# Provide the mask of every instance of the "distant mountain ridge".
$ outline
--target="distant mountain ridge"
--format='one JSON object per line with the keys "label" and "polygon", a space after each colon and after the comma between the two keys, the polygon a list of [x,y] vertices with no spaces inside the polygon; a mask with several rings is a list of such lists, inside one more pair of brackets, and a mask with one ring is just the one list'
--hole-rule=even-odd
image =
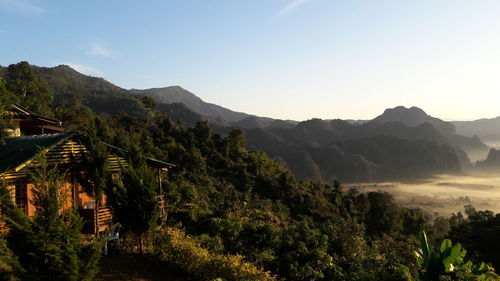
{"label": "distant mountain ridge", "polygon": [[[173,86],[161,88],[154,88],[141,90],[137,89],[128,90],[115,85],[102,78],[94,77],[82,74],[66,65],[60,65],[55,67],[44,67],[32,66],[32,69],[46,81],[56,94],[56,104],[73,96],[78,96],[88,106],[93,110],[99,113],[116,113],[120,111],[124,111],[131,114],[140,116],[145,114],[144,109],[138,97],[145,96],[153,97],[159,104],[158,110],[178,113],[183,116],[190,116],[190,120],[208,120],[218,125],[226,126],[245,127],[247,117],[255,120],[255,124],[260,124],[267,127],[277,119],[261,117],[245,113],[233,111],[218,105],[205,102],[200,98],[189,91],[179,86]],[[284,121],[273,124],[277,126],[280,124],[287,126],[292,122]],[[179,104],[183,104],[187,107],[179,108]],[[184,112],[180,112],[187,109],[192,113]],[[193,125],[192,121],[187,124]],[[195,118],[195,114],[200,115]],[[173,119],[177,119],[174,114]]]}
{"label": "distant mountain ridge", "polygon": [[469,160],[466,154],[461,149],[450,144],[431,124],[425,123],[415,127],[411,127],[398,122],[381,123],[377,122],[369,122],[358,125],[341,120],[328,121],[319,119],[313,119],[299,123],[294,128],[256,129],[245,129],[249,146],[254,149],[260,149],[282,162],[300,178],[309,180],[324,181],[328,182],[337,179],[348,182],[353,181],[372,181],[407,178],[417,178],[421,176],[427,176],[437,173],[457,173],[469,165]]}
{"label": "distant mountain ridge", "polygon": [[403,106],[399,106],[394,108],[386,109],[384,113],[371,121],[383,123],[388,122],[400,122],[408,126],[413,127],[418,126],[424,123],[429,123],[433,125],[439,132],[445,136],[452,135],[456,133],[455,127],[450,123],[437,118],[433,117],[429,115],[423,110],[417,107],[407,108]]}
{"label": "distant mountain ridge", "polygon": [[66,102],[77,96],[96,113],[113,114],[123,111],[144,119],[146,112],[140,98],[144,96],[154,97],[158,103],[156,110],[167,114],[175,121],[182,121],[189,127],[201,120],[206,120],[223,133],[235,127],[243,129],[246,133],[249,148],[264,151],[287,166],[302,179],[329,181],[336,179],[347,181],[366,181],[405,178],[414,178],[440,173],[455,173],[470,165],[469,157],[460,147],[465,150],[483,145],[478,138],[457,135],[453,124],[427,115],[422,109],[399,107],[389,109],[373,120],[325,120],[315,119],[299,122],[261,117],[230,110],[214,104],[207,103],[192,93],[178,86],[141,90],[127,90],[112,84],[104,79],[81,74],[67,66],[59,66],[51,68],[31,66],[56,93],[56,103]]}
{"label": "distant mountain ridge", "polygon": [[495,118],[487,119],[486,118],[473,121],[456,121],[450,122],[455,125],[457,129],[457,133],[467,136],[473,136],[475,135],[479,137],[484,141],[493,143],[500,144],[500,116]]}
{"label": "distant mountain ridge", "polygon": [[193,111],[199,114],[213,118],[228,123],[241,121],[241,120],[252,116],[252,115],[240,112],[236,112],[215,104],[205,102],[200,98],[179,86],[170,86],[170,87],[146,89],[145,90],[131,89],[130,93],[149,96],[155,98],[157,101],[168,104],[173,103],[182,103],[184,104]]}
{"label": "distant mountain ridge", "polygon": [[399,122],[411,127],[419,126],[419,125],[427,123],[435,127],[438,132],[451,143],[466,151],[470,158],[475,161],[484,159],[488,154],[490,148],[477,137],[458,135],[454,124],[442,120],[429,115],[423,110],[417,107],[407,108],[403,106],[399,106],[391,109],[386,109],[383,114],[375,118],[371,122],[385,123],[390,122]]}
{"label": "distant mountain ridge", "polygon": [[499,150],[492,148],[489,153],[487,158],[476,165],[476,169],[483,170],[495,172],[500,172],[500,150]]}

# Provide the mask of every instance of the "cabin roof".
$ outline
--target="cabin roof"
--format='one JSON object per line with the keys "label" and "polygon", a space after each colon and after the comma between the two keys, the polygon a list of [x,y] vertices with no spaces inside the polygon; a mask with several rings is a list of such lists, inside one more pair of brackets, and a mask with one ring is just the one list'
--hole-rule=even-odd
{"label": "cabin roof", "polygon": [[60,134],[41,135],[25,136],[21,137],[7,138],[4,140],[5,144],[0,146],[0,174],[10,170],[15,169],[24,163],[34,158],[40,151],[57,145],[69,138],[72,134],[64,133],[58,133]]}
{"label": "cabin roof", "polygon": [[61,126],[62,122],[58,120],[42,116],[18,104],[11,104],[11,109],[7,111],[9,112],[8,118],[26,120],[30,119],[31,120],[35,120],[47,123],[56,126]]}
{"label": "cabin roof", "polygon": [[[148,164],[161,168],[166,168],[175,167],[175,165],[170,163],[166,162],[156,159],[148,157],[144,157],[146,160]],[[118,152],[122,154],[126,154],[128,151],[124,149],[120,148],[104,142],[100,142],[107,146],[111,148],[111,150]]]}
{"label": "cabin roof", "polygon": [[[48,149],[60,144],[78,134],[76,133],[69,132],[65,133],[25,136],[20,137],[6,138],[4,144],[0,146],[0,174],[16,169],[32,159],[43,150]],[[165,168],[174,167],[175,165],[152,158],[144,157],[149,165],[160,168]],[[126,150],[104,143],[105,145],[109,146],[112,150],[117,151],[123,154],[126,154]]]}

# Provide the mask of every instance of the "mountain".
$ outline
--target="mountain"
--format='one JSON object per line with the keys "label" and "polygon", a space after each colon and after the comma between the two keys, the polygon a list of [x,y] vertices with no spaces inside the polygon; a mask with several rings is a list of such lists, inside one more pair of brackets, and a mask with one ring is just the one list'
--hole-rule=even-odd
{"label": "mountain", "polygon": [[275,120],[232,111],[216,105],[206,103],[195,95],[177,86],[158,89],[138,90],[126,90],[103,79],[80,74],[66,65],[49,68],[32,66],[33,70],[40,75],[54,92],[56,103],[64,103],[76,97],[81,99],[82,103],[98,113],[113,114],[123,111],[141,118],[145,118],[146,112],[140,99],[144,96],[152,96],[159,102],[155,110],[167,113],[173,120],[182,122],[191,127],[198,121],[206,120],[226,134],[233,127],[238,127],[246,131],[247,141],[250,148],[264,151],[286,165],[302,179],[310,179],[328,182],[337,179],[348,181],[363,181],[412,178],[431,175],[437,173],[451,173],[458,172],[470,163],[468,157],[461,149],[450,143],[450,138],[442,133],[450,126],[441,120],[428,116],[422,111],[414,108],[407,114],[404,108],[386,111],[384,115],[374,121],[353,124],[342,120],[326,120],[314,119],[298,123],[287,120]]}
{"label": "mountain", "polygon": [[500,170],[500,150],[494,149],[492,148],[489,153],[487,158],[483,161],[477,163],[476,168],[483,170],[494,171],[499,172]]}
{"label": "mountain", "polygon": [[194,94],[178,86],[172,86],[170,87],[146,89],[145,90],[131,89],[130,92],[134,94],[150,96],[162,103],[168,104],[173,103],[182,103],[195,112],[202,115],[214,118],[215,119],[226,122],[237,122],[243,119],[252,116],[245,113],[237,112],[227,109],[218,105],[205,102]]}
{"label": "mountain", "polygon": [[[200,115],[199,119],[208,120],[218,125],[241,127],[245,128],[252,127],[266,127],[271,125],[275,119],[256,116],[230,110],[221,106],[205,102],[194,94],[178,86],[140,90],[136,89],[127,90],[111,83],[102,78],[94,77],[82,74],[66,65],[61,65],[54,67],[42,67],[32,66],[32,69],[46,81],[56,94],[55,102],[59,103],[77,96],[82,99],[83,103],[98,113],[116,113],[123,111],[136,116],[144,116],[145,112],[139,98],[143,96],[153,97],[159,104],[158,111],[165,111],[180,113],[183,109],[188,109],[193,113]],[[286,127],[294,123],[287,121],[272,124],[278,126]],[[180,115],[190,115],[190,112],[184,112]],[[180,108],[179,104],[183,104],[187,107]],[[161,104],[171,104],[169,107]],[[189,120],[194,120],[192,115]]]}
{"label": "mountain", "polygon": [[457,173],[469,165],[469,160],[465,152],[449,143],[432,125],[425,123],[415,127],[411,127],[398,122],[389,122],[385,123],[369,122],[358,125],[342,120],[327,121],[319,119],[313,119],[300,123],[292,128],[258,129],[249,129],[245,130],[249,147],[264,151],[275,159],[282,162],[300,178],[306,180],[324,181],[328,182],[338,179],[346,182],[359,181],[371,181],[415,178],[432,175],[438,173]]}
{"label": "mountain", "polygon": [[386,109],[384,113],[371,121],[376,123],[399,122],[408,126],[413,127],[426,123],[430,124],[435,127],[438,132],[451,143],[459,147],[466,152],[473,161],[484,159],[487,155],[490,148],[482,142],[480,138],[471,136],[458,135],[454,124],[442,120],[429,115],[423,110],[417,107],[408,108],[401,106],[389,109]]}
{"label": "mountain", "polygon": [[270,126],[275,127],[288,127],[293,126],[294,122],[274,119],[265,117],[261,117],[240,112],[236,112],[218,105],[206,102],[192,93],[179,86],[172,86],[170,87],[146,89],[145,90],[131,89],[130,93],[141,96],[149,96],[160,102],[165,104],[180,103],[184,104],[194,112],[212,119],[216,121],[220,124],[224,124],[227,126],[242,128],[266,128]]}
{"label": "mountain", "polygon": [[81,91],[82,96],[97,92],[103,92],[127,95],[128,91],[109,82],[102,78],[90,76],[81,73],[66,65],[61,65],[54,67],[40,67],[31,65],[31,69],[39,75],[50,85],[52,86],[56,94],[69,94],[77,90]]}
{"label": "mountain", "polygon": [[389,122],[400,122],[408,126],[413,127],[420,125],[424,123],[429,123],[433,125],[443,136],[451,135],[455,134],[455,128],[452,124],[431,116],[421,109],[416,107],[407,108],[403,106],[399,106],[394,108],[388,109],[381,115],[372,120],[374,122],[384,123]]}
{"label": "mountain", "polygon": [[457,130],[457,133],[466,136],[472,136],[476,135],[483,140],[488,143],[496,144],[500,144],[500,116],[495,118],[489,119],[481,119],[473,121],[456,121],[452,122],[455,126]]}
{"label": "mountain", "polygon": [[113,114],[121,111],[138,116],[145,116],[145,111],[140,101],[129,94],[128,91],[113,84],[102,78],[88,76],[80,73],[66,65],[60,65],[55,67],[43,67],[31,66],[34,72],[38,74],[42,79],[46,81],[49,86],[53,91],[55,95],[55,103],[57,104],[77,97],[81,99],[83,104],[89,107],[96,113],[104,113]]}
{"label": "mountain", "polygon": [[[138,95],[134,94],[130,91],[115,85],[102,78],[94,77],[82,74],[66,65],[60,65],[55,67],[45,67],[31,66],[34,71],[46,82],[55,94],[55,103],[59,104],[77,97],[82,100],[82,103],[90,108],[95,112],[99,114],[113,114],[123,112],[142,118],[147,114]],[[184,104],[175,102],[166,104],[159,102],[157,105],[156,110],[167,113],[173,121],[182,121],[187,126],[194,126],[198,121],[207,120],[218,126],[222,126],[227,124],[222,124],[216,120],[198,113],[194,111]]]}
{"label": "mountain", "polygon": [[249,116],[237,122],[235,122],[231,123],[232,126],[240,128],[244,128],[248,129],[255,128],[261,128],[261,129],[269,127],[273,120],[266,120],[262,118],[254,116]]}

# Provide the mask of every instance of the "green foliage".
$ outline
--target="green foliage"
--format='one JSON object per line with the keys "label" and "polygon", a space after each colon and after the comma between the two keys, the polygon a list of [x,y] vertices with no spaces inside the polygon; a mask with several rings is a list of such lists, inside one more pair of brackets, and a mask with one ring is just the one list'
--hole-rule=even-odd
{"label": "green foliage", "polygon": [[418,263],[422,269],[422,278],[425,280],[439,280],[443,276],[449,276],[453,279],[457,278],[457,274],[463,273],[470,274],[478,280],[487,278],[490,273],[494,272],[494,269],[490,266],[482,262],[478,264],[474,264],[470,261],[466,262],[464,261],[467,251],[458,243],[453,245],[450,239],[444,239],[436,252],[428,241],[427,237],[424,231],[419,233],[420,243],[420,248],[415,253]]}
{"label": "green foliage", "polygon": [[75,159],[74,163],[72,166],[75,174],[79,182],[87,194],[95,197],[98,203],[101,202],[103,194],[110,189],[113,183],[112,174],[109,165],[109,147],[98,140],[96,136],[82,137],[83,142],[86,143],[87,150],[83,153],[79,159]]}
{"label": "green foliage", "polygon": [[324,277],[324,272],[328,272],[333,266],[333,259],[328,253],[328,236],[309,226],[308,222],[304,221],[291,226],[289,230],[284,232],[279,250],[280,254],[279,260],[280,266],[280,275],[288,277],[291,280],[320,280]]}
{"label": "green foliage", "polygon": [[389,233],[394,231],[398,229],[401,222],[399,214],[398,209],[391,195],[385,192],[368,192],[369,209],[365,220],[367,227],[367,232],[370,234],[374,234]]}
{"label": "green foliage", "polygon": [[26,275],[23,269],[20,265],[12,251],[8,248],[6,240],[2,237],[0,237],[0,280],[5,281],[9,281],[20,280],[15,276]]}
{"label": "green foliage", "polygon": [[450,219],[451,230],[449,235],[454,241],[458,241],[469,250],[469,256],[472,260],[479,261],[485,260],[491,262],[495,268],[500,268],[500,255],[498,254],[500,251],[500,214],[495,215],[490,211],[478,211],[471,206],[465,206],[465,212],[466,216],[464,216],[460,213],[453,215]]}
{"label": "green foliage", "polygon": [[[388,276],[396,279],[404,275],[400,266],[405,263],[413,271],[416,263],[411,255],[411,240],[403,235],[411,235],[411,231],[427,224],[430,218],[417,210],[407,210],[398,206],[390,195],[382,193],[368,193],[344,192],[338,181],[334,187],[323,184],[298,181],[285,167],[269,158],[265,153],[247,151],[243,131],[235,130],[225,136],[215,133],[206,122],[201,122],[192,128],[184,128],[158,113],[153,122],[148,126],[142,121],[124,116],[120,116],[110,120],[115,131],[116,146],[129,146],[121,140],[135,139],[134,134],[142,134],[130,151],[138,151],[143,155],[148,153],[177,164],[164,180],[168,205],[170,206],[168,224],[182,223],[189,233],[200,238],[204,245],[219,253],[236,255],[243,254],[248,260],[289,280],[316,280],[329,279],[356,280],[369,277],[383,279]],[[385,248],[382,239],[393,244],[391,248]],[[370,226],[370,236],[364,231]]]}
{"label": "green foliage", "polygon": [[82,223],[74,207],[64,213],[62,209],[67,196],[60,187],[64,184],[66,174],[61,172],[55,167],[49,167],[43,152],[36,160],[39,166],[30,172],[33,183],[34,204],[36,208],[35,216],[30,218],[17,208],[12,205],[5,209],[8,223],[10,230],[7,237],[7,246],[18,261],[19,268],[14,275],[21,280],[93,280],[98,271],[98,263],[101,253],[101,244],[96,241],[88,241],[84,242],[80,234]]}
{"label": "green foliage", "polygon": [[53,99],[53,94],[46,83],[34,72],[32,70],[28,62],[23,61],[16,64],[9,65],[5,78],[7,82],[7,89],[16,96],[16,102],[20,103],[36,113],[46,116],[52,116],[53,114],[51,110]]}
{"label": "green foliage", "polygon": [[149,96],[144,96],[141,100],[141,101],[143,105],[146,110],[147,119],[147,123],[149,124],[150,112],[154,110],[157,104],[154,98],[153,98]]}
{"label": "green foliage", "polygon": [[[4,236],[0,236],[0,280],[5,281],[13,281],[19,280],[18,276],[24,276],[26,273],[24,268],[22,267],[17,258],[10,248],[8,247],[7,242]],[[10,213],[8,212],[14,208],[14,206],[10,197],[10,193],[4,181],[0,185],[0,219],[5,220],[5,218],[2,214]]]}
{"label": "green foliage", "polygon": [[149,96],[144,96],[141,100],[145,108],[149,111],[154,110],[155,106],[156,108],[157,103],[154,98],[153,98]]}
{"label": "green foliage", "polygon": [[112,190],[107,191],[108,200],[115,211],[116,219],[123,224],[124,230],[132,233],[139,239],[141,254],[143,250],[143,243],[144,235],[157,224],[159,208],[156,198],[158,184],[154,171],[148,168],[142,155],[142,151],[138,142],[139,136],[131,139],[128,148],[128,152],[129,160],[127,166],[123,167],[121,173],[115,177],[115,181]]}
{"label": "green foliage", "polygon": [[12,95],[7,89],[6,87],[6,83],[2,76],[0,76],[0,146],[2,143],[2,139],[9,135],[8,134],[7,130],[9,125],[7,121],[6,122],[5,117],[4,115],[10,104],[13,100]]}
{"label": "green foliage", "polygon": [[196,240],[175,228],[166,228],[166,229],[153,233],[153,242],[150,250],[153,255],[162,261],[171,263],[187,272],[198,280],[215,280],[219,278],[227,280],[256,281],[269,281],[276,280],[269,272],[265,272],[249,262],[244,261],[244,257],[237,255],[224,255],[211,253],[200,245]]}
{"label": "green foliage", "polygon": [[[413,254],[416,233],[422,229],[427,230],[433,242],[449,235],[466,247],[472,260],[498,261],[498,215],[467,209],[467,218],[460,214],[450,218],[434,218],[419,209],[402,208],[389,193],[362,193],[352,190],[345,191],[336,179],[373,179],[380,175],[417,176],[437,171],[448,171],[457,169],[456,150],[438,141],[414,140],[423,134],[432,140],[435,130],[423,127],[414,130],[368,124],[361,128],[368,133],[366,138],[355,138],[349,141],[335,141],[331,136],[338,132],[345,136],[357,135],[361,129],[338,121],[311,120],[292,130],[277,129],[268,134],[255,129],[246,131],[215,128],[208,122],[194,122],[203,119],[181,105],[157,105],[126,95],[126,91],[99,79],[80,75],[64,66],[51,69],[31,68],[46,79],[60,98],[53,112],[67,127],[81,132],[89,138],[84,139],[89,148],[76,170],[85,172],[80,180],[88,192],[99,197],[103,192],[115,211],[115,219],[122,223],[127,237],[131,237],[148,254],[157,260],[176,264],[199,278],[225,278],[229,280],[267,280],[267,271],[287,280],[419,280],[420,267]],[[144,155],[177,164],[162,179],[169,210],[167,226],[182,225],[187,235],[173,227],[157,226],[156,175],[144,163]],[[456,270],[459,266],[455,260],[463,251],[447,241],[443,246],[443,258],[449,266],[442,266],[441,280],[477,280],[473,265],[467,270]],[[128,165],[123,165],[121,175],[111,176],[107,162],[108,150],[100,141],[128,149]],[[308,165],[312,165],[310,173],[333,184],[300,181],[288,168],[297,171]],[[13,252],[4,254],[15,258],[2,260],[0,270],[17,272],[16,257]],[[18,214],[19,229],[29,229],[30,222]],[[273,158],[263,152],[247,150],[247,140],[249,146],[266,148]],[[373,135],[381,130],[390,134],[399,132],[399,137]],[[144,120],[144,112],[155,109],[160,111]],[[184,127],[182,122],[173,122],[180,119],[185,120],[191,127]],[[36,76],[18,75],[32,80],[36,82]],[[152,249],[147,237],[154,237]],[[389,155],[403,155],[404,159],[395,157]],[[486,269],[478,263],[477,270]]]}
{"label": "green foliage", "polygon": [[90,109],[83,104],[81,98],[76,94],[71,96],[68,100],[63,101],[55,106],[53,110],[55,118],[58,120],[64,120],[64,129],[70,131],[77,130],[84,134],[92,136],[97,134],[96,129],[96,124],[93,124],[94,114]]}
{"label": "green foliage", "polygon": [[252,147],[263,150],[271,156],[285,162],[290,169],[301,179],[328,182],[338,180],[349,182],[382,181],[421,178],[440,173],[458,172],[461,168],[461,164],[469,161],[463,157],[465,153],[447,142],[434,127],[428,124],[416,127],[409,127],[397,122],[383,123],[371,122],[355,125],[343,120],[325,120],[313,119],[299,123],[291,128],[269,129],[250,129],[246,130],[248,144]]}

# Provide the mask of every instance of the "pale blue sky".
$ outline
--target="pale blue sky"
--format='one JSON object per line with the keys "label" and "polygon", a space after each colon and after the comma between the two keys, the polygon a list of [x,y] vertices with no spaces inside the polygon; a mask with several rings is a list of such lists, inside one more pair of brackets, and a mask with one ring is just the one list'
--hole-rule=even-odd
{"label": "pale blue sky", "polygon": [[239,111],[277,118],[302,120],[314,117],[366,119],[375,117],[386,108],[400,105],[421,107],[433,116],[449,119],[471,119],[500,116],[500,0],[218,0],[137,1],[115,0],[86,1],[38,0],[0,0],[0,66],[26,60],[36,65],[51,66],[64,63],[90,75],[100,76],[124,88],[143,88],[179,85],[191,91],[205,100]]}

